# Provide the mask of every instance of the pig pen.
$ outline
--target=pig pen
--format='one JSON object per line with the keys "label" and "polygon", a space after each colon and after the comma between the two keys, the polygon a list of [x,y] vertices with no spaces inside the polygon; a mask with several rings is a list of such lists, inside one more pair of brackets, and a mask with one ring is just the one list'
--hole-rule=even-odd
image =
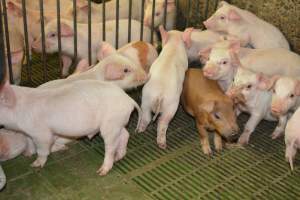
{"label": "pig pen", "polygon": [[[219,153],[214,152],[213,156],[209,157],[202,152],[199,141],[199,136],[193,118],[186,114],[180,106],[176,115],[170,125],[167,135],[168,148],[164,151],[158,148],[156,142],[156,125],[150,124],[146,132],[140,135],[134,132],[137,121],[137,112],[133,114],[128,125],[130,136],[127,153],[124,159],[116,163],[108,175],[103,177],[97,176],[96,171],[104,156],[104,146],[102,138],[96,135],[92,140],[82,139],[70,144],[68,150],[51,154],[47,163],[43,169],[36,169],[29,167],[35,157],[29,158],[20,156],[15,159],[1,163],[7,177],[7,185],[0,193],[0,199],[6,200],[15,199],[133,199],[251,199],[299,199],[300,193],[300,158],[296,155],[295,166],[293,173],[284,158],[285,147],[283,138],[272,140],[271,134],[277,123],[262,121],[252,135],[250,144],[244,148],[234,148],[228,147]],[[300,14],[300,3],[295,1],[259,1],[233,0],[231,3],[250,10],[264,19],[278,26],[285,35],[296,52],[300,53],[300,32],[299,28]],[[21,85],[36,87],[46,81],[60,78],[60,69],[58,59],[59,55],[34,55],[23,65]],[[177,26],[180,30],[188,26],[203,28],[201,22],[213,13],[219,1],[199,0],[176,0],[178,14],[177,19]],[[141,94],[141,87],[128,93],[140,104]],[[243,114],[239,118],[239,126],[243,127],[248,116]],[[285,16],[275,16],[274,12],[284,14]],[[196,63],[189,66],[191,67],[200,66]],[[1,3],[5,5],[5,0]]]}

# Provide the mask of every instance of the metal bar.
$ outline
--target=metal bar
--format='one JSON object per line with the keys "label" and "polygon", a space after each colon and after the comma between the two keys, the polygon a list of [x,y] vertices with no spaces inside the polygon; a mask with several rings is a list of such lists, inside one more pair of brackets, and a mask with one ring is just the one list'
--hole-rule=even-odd
{"label": "metal bar", "polygon": [[128,21],[129,19],[128,24],[128,43],[131,42],[131,26],[132,12],[132,0],[129,0],[129,12]]}
{"label": "metal bar", "polygon": [[103,33],[102,31],[103,37],[103,41],[107,40],[106,39],[106,8],[105,4],[106,6],[105,0],[102,2],[103,9],[102,12],[103,10],[102,15],[103,19],[102,20],[103,22],[102,27]]}
{"label": "metal bar", "polygon": [[219,0],[215,0],[214,12],[216,9],[217,11],[218,3],[219,5]]}
{"label": "metal bar", "polygon": [[6,46],[7,52],[7,61],[10,78],[10,81],[13,85],[14,81],[13,76],[12,65],[10,45],[9,31],[7,15],[6,0],[2,0],[3,8],[4,25],[5,31]]}
{"label": "metal bar", "polygon": [[[5,57],[5,53],[4,49],[5,47],[4,42],[4,38],[3,23],[2,19],[4,18],[0,17],[0,59],[1,57],[0,62],[0,83],[3,84],[6,78],[5,79],[6,73],[6,68]],[[2,10],[1,1],[0,4],[0,16],[2,16]]]}
{"label": "metal bar", "polygon": [[[59,61],[63,60],[62,59],[62,55],[61,51],[62,53],[61,40],[61,28],[60,23],[61,25],[60,21],[61,23],[60,12],[60,0],[56,0],[57,8],[57,22],[58,38],[58,43],[59,57]],[[60,70],[62,70],[62,65],[60,61],[59,64]]]}
{"label": "metal bar", "polygon": [[142,0],[141,13],[141,21],[140,36],[140,41],[143,41],[143,33],[144,29],[143,31],[144,27],[144,21],[143,23],[144,15],[145,0]]}
{"label": "metal bar", "polygon": [[73,0],[73,21],[74,37],[74,60],[77,60],[77,4],[76,6],[77,0]]}
{"label": "metal bar", "polygon": [[25,49],[26,59],[26,66],[27,78],[27,82],[30,83],[32,82],[32,78],[31,61],[30,52],[31,46],[29,46],[29,40],[27,24],[27,15],[26,4],[25,0],[22,0],[22,10],[24,30]]}
{"label": "metal bar", "polygon": [[119,0],[116,0],[116,33],[115,38],[116,36],[115,41],[116,42],[115,45],[116,49],[118,49],[119,43]]}
{"label": "metal bar", "polygon": [[204,14],[205,18],[206,19],[207,19],[209,6],[209,1],[211,0],[206,0],[205,11],[205,16]]}
{"label": "metal bar", "polygon": [[42,41],[42,58],[44,73],[44,82],[48,81],[47,80],[48,75],[47,68],[46,58],[45,43],[45,38],[44,21],[44,15],[43,0],[39,0],[40,12],[41,29]]}
{"label": "metal bar", "polygon": [[188,7],[187,12],[187,17],[186,24],[185,28],[190,26],[190,19],[191,5],[191,0],[188,0],[188,2],[187,9]]}
{"label": "metal bar", "polygon": [[166,30],[167,16],[167,12],[168,0],[165,0],[164,4],[165,5],[164,8],[163,25]]}
{"label": "metal bar", "polygon": [[177,12],[176,17],[176,24],[175,28],[177,25],[177,19],[179,15],[180,10],[179,5],[179,0],[176,0],[176,14]]}
{"label": "metal bar", "polygon": [[[199,18],[201,16],[200,7],[200,1],[197,1],[196,8],[196,13],[200,14],[199,15]],[[198,17],[198,16],[197,15],[197,17]]]}
{"label": "metal bar", "polygon": [[152,9],[151,24],[151,44],[153,44],[154,32],[154,23],[155,9],[155,3],[156,5],[155,0],[153,0]]}
{"label": "metal bar", "polygon": [[88,55],[89,55],[88,57],[89,65],[92,65],[92,57],[91,42],[91,22],[92,24],[91,17],[91,0],[88,0]]}

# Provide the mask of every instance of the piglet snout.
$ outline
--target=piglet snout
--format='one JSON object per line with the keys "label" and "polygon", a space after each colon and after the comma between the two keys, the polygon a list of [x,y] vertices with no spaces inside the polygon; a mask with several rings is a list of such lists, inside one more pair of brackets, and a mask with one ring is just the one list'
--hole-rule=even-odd
{"label": "piglet snout", "polygon": [[277,116],[281,114],[283,112],[281,108],[278,106],[272,106],[271,109],[272,114]]}
{"label": "piglet snout", "polygon": [[216,72],[214,68],[204,68],[203,71],[204,76],[209,77],[209,78],[214,76]]}
{"label": "piglet snout", "polygon": [[149,79],[149,76],[145,73],[139,73],[141,74],[137,74],[136,79],[136,81],[144,83],[145,82]]}
{"label": "piglet snout", "polygon": [[208,20],[204,21],[203,23],[207,29],[210,29],[212,25],[212,23]]}

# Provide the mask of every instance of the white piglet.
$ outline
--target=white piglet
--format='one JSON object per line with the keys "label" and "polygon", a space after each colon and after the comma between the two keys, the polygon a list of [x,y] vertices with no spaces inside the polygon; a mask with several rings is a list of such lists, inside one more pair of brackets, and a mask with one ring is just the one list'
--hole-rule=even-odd
{"label": "white piglet", "polygon": [[285,156],[286,160],[290,163],[291,170],[295,170],[294,169],[293,161],[296,155],[297,151],[300,147],[300,129],[299,125],[300,115],[300,109],[298,108],[288,122],[285,131],[285,141],[286,149]]}
{"label": "white piglet", "polygon": [[224,32],[231,35],[237,36],[241,40],[243,44],[249,44],[255,48],[281,48],[290,49],[289,45],[286,39],[279,29],[273,25],[259,18],[252,13],[246,10],[241,9],[226,2],[222,1],[219,5],[219,9],[207,20],[204,23],[207,29],[215,31]]}
{"label": "white piglet", "polygon": [[141,112],[139,107],[134,100],[129,97],[124,91],[115,85],[93,80],[84,80],[71,83],[55,89],[42,89],[11,86],[7,81],[1,89],[0,94],[0,124],[7,129],[23,132],[32,138],[36,148],[38,156],[31,166],[36,167],[43,167],[46,162],[52,146],[56,137],[60,136],[68,138],[77,138],[87,136],[91,137],[100,132],[104,140],[105,148],[105,153],[103,165],[97,172],[101,175],[105,175],[112,167],[114,162],[122,159],[125,155],[129,134],[125,127],[134,108]]}
{"label": "white piglet", "polygon": [[[0,161],[4,161],[15,158],[21,154],[23,154],[27,156],[30,156],[35,153],[35,147],[31,139],[23,134],[17,132],[11,131],[4,129],[0,129]],[[6,176],[0,164],[0,190],[5,186],[6,182]]]}
{"label": "white piglet", "polygon": [[269,76],[276,75],[280,75],[296,77],[300,76],[300,56],[297,54],[288,50],[282,48],[264,49],[260,49],[240,48],[240,41],[230,40],[226,41],[222,41],[217,43],[211,47],[201,51],[200,54],[207,60],[206,64],[203,69],[205,76],[210,79],[217,80],[223,89],[226,90],[231,83],[235,73],[237,67],[241,66],[252,71],[261,72]]}
{"label": "white piglet", "polygon": [[[237,72],[234,78],[234,81],[231,87],[227,92],[227,95],[231,97],[234,101],[236,97],[241,95],[243,100],[238,102],[238,107],[239,111],[245,112],[251,114],[250,118],[246,124],[243,132],[238,141],[241,144],[248,144],[250,136],[260,122],[260,121],[264,119],[270,121],[278,121],[277,117],[273,116],[271,112],[271,104],[272,94],[270,91],[266,91],[265,88],[269,80],[263,75],[254,73],[241,67],[237,69]],[[287,118],[283,117],[284,118],[279,118],[279,122],[277,126],[272,135],[276,135],[284,130]]]}
{"label": "white piglet", "polygon": [[143,110],[142,120],[138,129],[139,133],[145,131],[151,120],[151,111],[155,112],[154,120],[160,113],[161,115],[158,120],[157,137],[157,142],[160,148],[164,149],[167,147],[166,140],[166,134],[169,123],[173,118],[177,110],[182,89],[185,73],[188,67],[188,59],[186,49],[190,47],[191,43],[190,35],[193,29],[192,28],[186,29],[183,33],[178,31],[172,31],[166,32],[162,26],[160,26],[160,30],[162,37],[163,48],[161,53],[158,58],[153,64],[150,69],[150,79],[145,85],[142,92],[142,112]]}

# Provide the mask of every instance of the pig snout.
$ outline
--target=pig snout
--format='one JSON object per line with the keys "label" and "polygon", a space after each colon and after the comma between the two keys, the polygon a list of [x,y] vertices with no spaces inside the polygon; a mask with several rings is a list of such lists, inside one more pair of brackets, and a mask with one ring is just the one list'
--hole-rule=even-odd
{"label": "pig snout", "polygon": [[37,40],[33,42],[31,46],[32,49],[37,52],[40,52],[42,47],[41,42],[40,40]]}
{"label": "pig snout", "polygon": [[211,66],[207,67],[204,67],[203,72],[204,76],[210,78],[214,77],[214,75],[215,77],[217,72],[215,67]]}
{"label": "pig snout", "polygon": [[285,111],[283,107],[282,103],[278,102],[273,102],[275,103],[272,103],[271,107],[271,111],[273,115],[278,116],[285,113],[283,112]]}
{"label": "pig snout", "polygon": [[203,22],[203,23],[207,29],[209,29],[213,28],[213,24],[212,19],[209,19]]}
{"label": "pig snout", "polygon": [[149,78],[149,76],[144,72],[142,73],[138,73],[136,76],[136,81],[141,83],[145,83]]}
{"label": "pig snout", "polygon": [[238,136],[239,132],[239,128],[237,124],[236,124],[232,126],[232,130],[230,134],[226,137],[226,140],[230,142],[235,142],[237,141],[239,137]]}

